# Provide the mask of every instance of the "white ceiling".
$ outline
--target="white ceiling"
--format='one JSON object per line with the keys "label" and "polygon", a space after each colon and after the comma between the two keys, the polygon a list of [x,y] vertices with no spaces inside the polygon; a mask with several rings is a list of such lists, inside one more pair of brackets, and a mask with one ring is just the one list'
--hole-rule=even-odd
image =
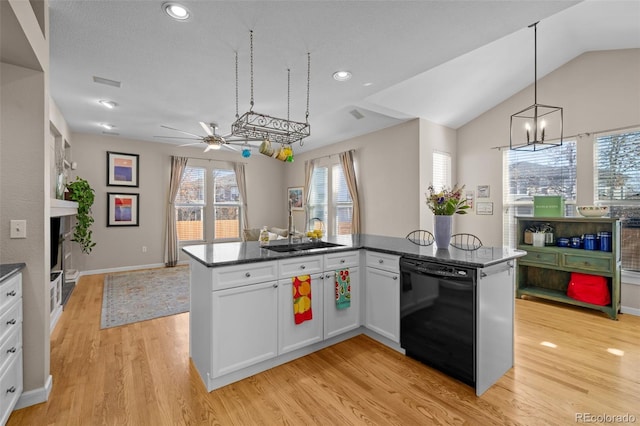
{"label": "white ceiling", "polygon": [[[538,20],[538,78],[587,51],[640,47],[640,0],[534,1],[183,1],[193,16],[188,22],[176,22],[162,12],[162,1],[50,0],[51,95],[73,131],[102,134],[100,123],[111,123],[119,137],[181,144],[154,136],[181,136],[159,126],[164,125],[203,135],[198,121],[218,122],[221,133],[228,133],[235,116],[235,51],[239,54],[239,114],[249,110],[249,30],[254,30],[254,111],[278,117],[287,117],[287,68],[291,69],[291,120],[304,121],[306,94],[307,52],[311,53],[310,135],[300,152],[360,135],[418,117],[456,129],[533,82],[533,31],[526,26]],[[332,72],[341,69],[351,70],[354,78],[342,84],[332,80]],[[93,83],[93,75],[122,82],[119,88]],[[120,104],[115,110],[106,110],[96,102],[100,99],[110,99]],[[365,117],[357,120],[350,112],[356,109]]]}

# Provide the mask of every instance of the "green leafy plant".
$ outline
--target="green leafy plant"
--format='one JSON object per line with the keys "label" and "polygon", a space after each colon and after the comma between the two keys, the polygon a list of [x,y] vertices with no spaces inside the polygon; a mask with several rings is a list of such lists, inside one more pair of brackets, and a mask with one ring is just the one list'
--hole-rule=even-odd
{"label": "green leafy plant", "polygon": [[94,221],[91,211],[91,207],[94,202],[95,192],[91,187],[87,181],[77,176],[76,180],[66,185],[69,192],[69,198],[73,201],[78,202],[78,211],[76,217],[76,223],[72,239],[71,240],[80,244],[83,253],[90,254],[96,243],[92,242],[92,232],[90,228]]}
{"label": "green leafy plant", "polygon": [[449,190],[445,189],[437,193],[431,184],[428,188],[430,194],[425,194],[426,198],[426,202],[428,206],[435,215],[467,214],[466,209],[470,208],[465,199],[462,198],[462,191],[465,186],[459,187],[456,185],[453,189]]}

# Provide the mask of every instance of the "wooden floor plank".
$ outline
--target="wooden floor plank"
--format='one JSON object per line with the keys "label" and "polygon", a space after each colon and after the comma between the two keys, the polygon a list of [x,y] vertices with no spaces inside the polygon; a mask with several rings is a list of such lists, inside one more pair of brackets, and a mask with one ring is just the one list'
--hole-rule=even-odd
{"label": "wooden floor plank", "polygon": [[516,333],[515,366],[480,398],[470,387],[390,349],[363,335],[212,392],[208,393],[189,358],[188,313],[102,330],[100,320],[104,274],[81,277],[51,338],[51,371],[54,381],[49,401],[13,412],[7,425],[272,425],[385,424],[406,425],[441,424],[550,425],[575,423],[576,413],[620,415],[630,413],[640,422],[640,318],[623,314],[616,322],[595,311],[530,300],[516,300]]}

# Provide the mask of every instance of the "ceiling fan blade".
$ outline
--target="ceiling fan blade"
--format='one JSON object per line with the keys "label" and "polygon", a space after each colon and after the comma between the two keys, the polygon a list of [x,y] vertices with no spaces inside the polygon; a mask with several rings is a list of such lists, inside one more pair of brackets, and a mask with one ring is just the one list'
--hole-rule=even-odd
{"label": "ceiling fan blade", "polygon": [[214,132],[209,124],[208,124],[201,121],[199,123],[201,126],[209,136],[213,136],[214,134]]}
{"label": "ceiling fan blade", "polygon": [[214,150],[216,151],[220,149],[220,145],[214,144],[208,144],[204,151],[205,152],[212,151],[210,150]]}
{"label": "ceiling fan blade", "polygon": [[200,142],[196,143],[190,143],[186,144],[178,145],[178,147],[182,147],[189,146],[199,145],[202,143]]}
{"label": "ceiling fan blade", "polygon": [[202,140],[202,138],[200,137],[179,137],[161,136],[157,135],[153,137],[171,139],[175,139],[192,140]]}
{"label": "ceiling fan blade", "polygon": [[178,129],[163,125],[159,126],[161,127],[180,132],[188,135],[197,137],[201,139],[202,137],[196,134],[195,134]]}
{"label": "ceiling fan blade", "polygon": [[232,146],[227,143],[223,144],[222,145],[222,146],[230,150],[235,152],[239,152],[238,149],[233,146]]}

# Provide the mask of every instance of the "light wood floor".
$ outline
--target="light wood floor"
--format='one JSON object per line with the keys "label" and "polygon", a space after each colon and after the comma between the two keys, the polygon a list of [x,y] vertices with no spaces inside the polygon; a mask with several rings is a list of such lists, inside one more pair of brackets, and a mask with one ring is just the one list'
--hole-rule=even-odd
{"label": "light wood floor", "polygon": [[196,425],[311,424],[324,425],[373,424],[378,425],[484,424],[558,425],[575,423],[576,413],[619,415],[630,413],[640,422],[640,318],[622,314],[619,321],[613,321],[598,312],[520,300],[516,304],[516,334],[515,367],[481,397],[476,397],[472,389],[363,336],[358,337],[215,391],[208,394],[188,357],[188,313],[104,330],[99,330],[103,280],[103,274],[81,278],[52,336],[51,351],[51,369],[53,388],[48,402],[16,411],[10,417],[7,425]]}

